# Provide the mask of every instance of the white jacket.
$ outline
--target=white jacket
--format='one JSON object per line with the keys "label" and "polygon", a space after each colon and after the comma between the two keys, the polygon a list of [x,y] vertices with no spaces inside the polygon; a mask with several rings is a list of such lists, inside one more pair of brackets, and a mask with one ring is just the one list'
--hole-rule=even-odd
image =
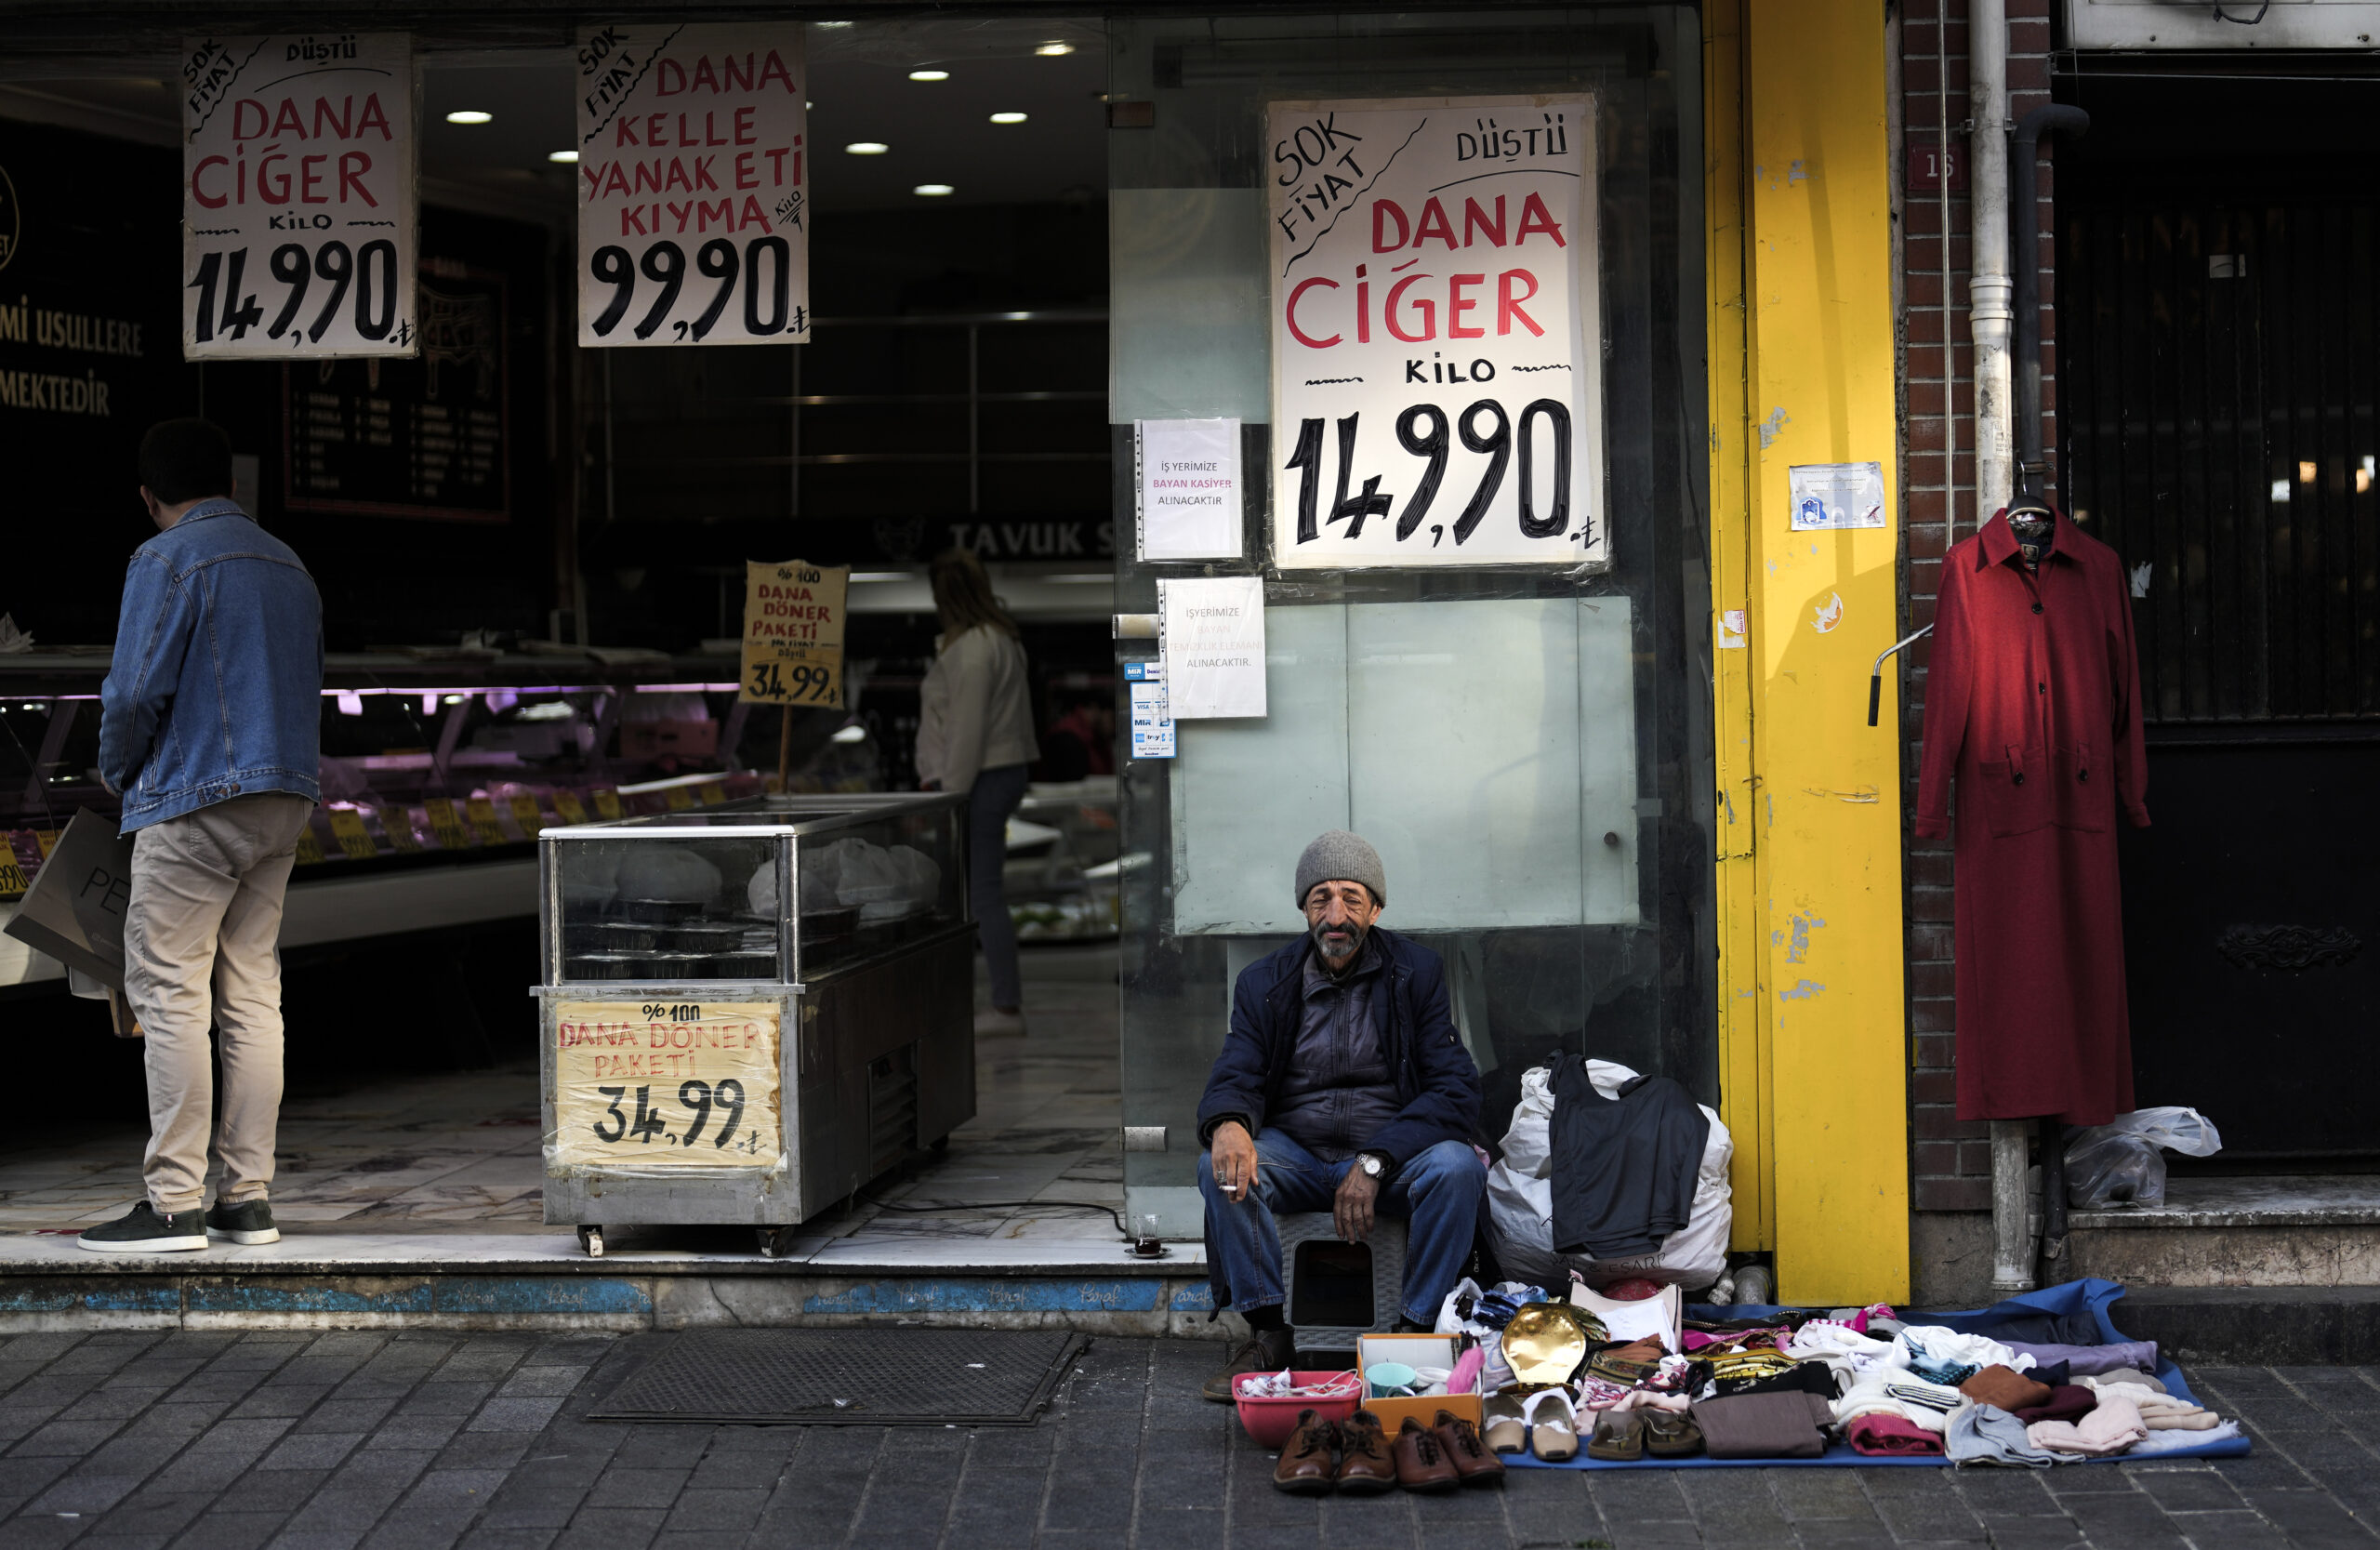
{"label": "white jacket", "polygon": [[921,685],[921,714],[916,750],[916,765],[920,782],[938,781],[945,791],[967,792],[982,770],[1033,762],[1039,754],[1031,715],[1025,656],[1018,640],[986,624],[944,642]]}

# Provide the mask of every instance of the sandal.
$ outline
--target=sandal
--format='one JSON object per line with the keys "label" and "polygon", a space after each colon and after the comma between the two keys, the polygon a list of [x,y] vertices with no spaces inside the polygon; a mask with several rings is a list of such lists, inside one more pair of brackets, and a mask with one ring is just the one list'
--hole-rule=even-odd
{"label": "sandal", "polygon": [[1627,1411],[1606,1411],[1598,1418],[1586,1450],[1591,1457],[1606,1461],[1630,1463],[1641,1461],[1645,1451],[1646,1412],[1632,1410]]}
{"label": "sandal", "polygon": [[1529,1428],[1530,1449],[1536,1458],[1544,1463],[1564,1463],[1575,1458],[1580,1448],[1575,1410],[1566,1390],[1554,1386],[1528,1397],[1523,1407],[1523,1416]]}
{"label": "sandal", "polygon": [[1642,1411],[1645,1429],[1645,1451],[1652,1456],[1666,1458],[1689,1456],[1703,1451],[1704,1439],[1699,1428],[1689,1414],[1653,1409]]}
{"label": "sandal", "polygon": [[1500,1393],[1487,1398],[1483,1404],[1482,1437],[1491,1451],[1498,1453],[1519,1453],[1527,1451],[1527,1423],[1520,1398],[1511,1393]]}

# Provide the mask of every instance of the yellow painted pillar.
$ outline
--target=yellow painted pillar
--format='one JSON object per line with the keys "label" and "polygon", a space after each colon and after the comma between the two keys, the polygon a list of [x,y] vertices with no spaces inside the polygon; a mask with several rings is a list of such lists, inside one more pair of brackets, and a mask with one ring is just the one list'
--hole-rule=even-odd
{"label": "yellow painted pillar", "polygon": [[[1714,258],[1712,298],[1714,606],[1744,608],[1747,643],[1739,656],[1747,705],[1730,709],[1724,669],[1718,701],[1723,857],[1749,848],[1750,882],[1739,859],[1719,861],[1722,897],[1733,891],[1739,920],[1723,910],[1723,1072],[1759,1082],[1756,1182],[1776,1253],[1780,1298],[1807,1305],[1905,1300],[1910,1283],[1900,822],[1895,709],[1888,697],[1880,727],[1865,726],[1869,668],[1897,633],[1896,368],[1883,7],[1843,0],[1751,0],[1711,16],[1706,57],[1730,53],[1741,85],[1731,107],[1713,102],[1710,180],[1715,249],[1726,209],[1739,219],[1740,295],[1731,314]],[[1881,463],[1887,507],[1883,528],[1796,533],[1791,529],[1790,467],[1858,462]],[[1743,558],[1730,591],[1724,553],[1730,540]],[[1729,365],[1741,409],[1722,415]],[[1731,325],[1740,356],[1728,364],[1720,338]],[[1737,1049],[1757,1028],[1755,1055]]]}

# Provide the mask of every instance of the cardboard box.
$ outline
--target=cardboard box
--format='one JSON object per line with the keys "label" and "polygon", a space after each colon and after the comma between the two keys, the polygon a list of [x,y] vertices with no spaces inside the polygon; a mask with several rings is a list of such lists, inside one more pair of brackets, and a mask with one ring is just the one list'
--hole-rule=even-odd
{"label": "cardboard box", "polygon": [[[1451,1335],[1414,1333],[1410,1334],[1366,1334],[1358,1339],[1357,1366],[1359,1372],[1376,1361],[1399,1361],[1409,1367],[1453,1367],[1457,1340]],[[1475,1387],[1470,1392],[1416,1398],[1364,1400],[1364,1407],[1377,1416],[1392,1442],[1408,1415],[1424,1427],[1432,1425],[1440,1409],[1478,1427],[1483,1418],[1483,1401]]]}

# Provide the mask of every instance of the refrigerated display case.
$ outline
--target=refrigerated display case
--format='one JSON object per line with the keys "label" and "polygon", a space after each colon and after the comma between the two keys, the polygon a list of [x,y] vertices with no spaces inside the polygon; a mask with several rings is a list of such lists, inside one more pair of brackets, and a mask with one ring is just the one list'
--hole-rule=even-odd
{"label": "refrigerated display case", "polygon": [[1003,884],[1005,899],[1020,942],[1083,942],[1114,940],[1118,933],[1117,790],[1114,776],[1091,776],[1078,781],[1032,784],[1009,825]]}
{"label": "refrigerated display case", "polygon": [[704,809],[549,828],[540,835],[541,1062],[547,1223],[575,1226],[589,1253],[601,1254],[607,1225],[726,1224],[755,1227],[763,1254],[778,1252],[788,1231],[943,1138],[975,1113],[972,999],[973,923],[967,911],[963,794],[760,796]]}

